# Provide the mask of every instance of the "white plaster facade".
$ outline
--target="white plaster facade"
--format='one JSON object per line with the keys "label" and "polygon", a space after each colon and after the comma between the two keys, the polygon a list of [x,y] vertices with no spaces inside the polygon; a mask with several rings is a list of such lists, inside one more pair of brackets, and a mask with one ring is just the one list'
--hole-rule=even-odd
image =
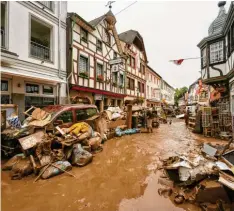
{"label": "white plaster facade", "polygon": [[147,106],[149,107],[160,106],[161,102],[161,76],[158,75],[151,67],[147,66],[146,79],[146,92]]}
{"label": "white plaster facade", "polygon": [[[39,106],[50,104],[64,103],[66,100],[66,26],[67,2],[46,2],[42,3],[38,2],[17,2],[4,2],[2,1],[0,6],[5,7],[4,23],[2,20],[1,28],[1,37],[2,41],[1,46],[1,80],[7,84],[8,89],[1,90],[1,96],[5,95],[9,95],[9,102],[6,99],[5,103],[13,103],[19,105],[19,114],[22,120],[23,116],[22,113],[28,105],[27,106],[26,98],[30,101],[28,97],[33,97],[32,104],[43,97],[43,100],[39,100],[38,105]],[[36,32],[38,37],[42,36],[42,34],[45,28],[48,30],[47,36],[49,37],[46,41],[48,45],[47,48],[41,45],[37,44],[36,48],[31,45],[33,45],[32,38]],[[28,92],[29,88],[26,87],[26,84],[33,84],[36,92]],[[3,27],[4,29],[4,35],[2,32]],[[46,92],[50,89],[49,93]]]}
{"label": "white plaster facade", "polygon": [[161,97],[162,101],[166,101],[165,102],[170,105],[174,105],[174,99],[175,89],[169,85],[166,81],[162,79],[161,84]]}

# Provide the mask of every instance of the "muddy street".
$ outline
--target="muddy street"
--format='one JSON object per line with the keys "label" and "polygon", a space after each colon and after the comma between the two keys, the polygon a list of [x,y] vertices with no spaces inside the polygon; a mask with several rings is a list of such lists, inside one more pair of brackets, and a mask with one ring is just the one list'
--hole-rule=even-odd
{"label": "muddy street", "polygon": [[[180,207],[175,206],[169,199],[158,195],[158,191],[159,185],[157,180],[158,176],[157,168],[159,167],[159,160],[166,156],[191,150],[205,140],[205,138],[191,133],[185,126],[184,121],[173,120],[173,124],[161,124],[159,129],[154,129],[154,133],[150,134],[146,133],[137,134],[109,140],[104,144],[104,150],[95,155],[92,163],[82,168],[74,167],[71,172],[78,178],[73,178],[66,174],[60,175],[47,180],[40,180],[34,183],[34,176],[25,177],[21,180],[11,180],[8,172],[2,172],[2,210],[7,211],[33,211],[45,210],[50,211],[59,210],[63,211],[68,210],[72,211],[79,210],[112,211],[118,210],[122,211],[149,210],[160,210],[164,211],[181,210],[200,210],[195,207],[184,204]],[[214,141],[210,138],[209,141]]]}

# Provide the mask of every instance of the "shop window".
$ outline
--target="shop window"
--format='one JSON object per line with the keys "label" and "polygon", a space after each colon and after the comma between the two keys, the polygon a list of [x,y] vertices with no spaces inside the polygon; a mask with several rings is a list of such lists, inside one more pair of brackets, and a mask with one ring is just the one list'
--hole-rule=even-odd
{"label": "shop window", "polygon": [[64,124],[65,123],[73,122],[73,112],[71,111],[66,111],[62,113],[62,115],[61,113],[57,119],[58,120],[62,120]]}
{"label": "shop window", "polygon": [[1,104],[10,104],[10,96],[8,95],[1,95]]}
{"label": "shop window", "polygon": [[101,40],[97,40],[97,50],[102,52],[102,41]]}
{"label": "shop window", "polygon": [[1,91],[8,91],[8,81],[6,80],[1,80]]}
{"label": "shop window", "polygon": [[80,57],[79,64],[79,72],[82,73],[88,73],[88,58],[81,55]]}
{"label": "shop window", "polygon": [[53,95],[53,86],[49,86],[45,85],[43,87],[43,94],[49,95]]}
{"label": "shop window", "polygon": [[214,43],[210,45],[210,62],[211,64],[219,62],[222,62],[224,60],[223,45],[223,41],[219,41],[219,42]]}
{"label": "shop window", "polygon": [[39,93],[39,85],[33,84],[26,84],[26,93],[40,94]]}
{"label": "shop window", "polygon": [[51,97],[46,97],[30,96],[25,96],[25,108],[26,108],[25,110],[29,109],[32,105],[33,106],[37,107],[42,108],[49,105],[53,105],[57,103],[56,102],[55,98]]}
{"label": "shop window", "polygon": [[88,38],[88,33],[85,29],[81,28],[81,40],[85,42],[87,42]]}

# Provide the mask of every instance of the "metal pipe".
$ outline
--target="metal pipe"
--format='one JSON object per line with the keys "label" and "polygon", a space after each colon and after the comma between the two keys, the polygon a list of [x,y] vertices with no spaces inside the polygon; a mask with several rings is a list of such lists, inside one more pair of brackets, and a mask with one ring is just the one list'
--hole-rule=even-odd
{"label": "metal pipe", "polygon": [[70,97],[69,82],[70,77],[72,76],[73,68],[73,29],[75,24],[73,20],[72,20],[71,35],[71,52],[72,50],[71,55],[71,71],[68,77],[67,78],[67,91],[68,99],[68,103],[71,104]]}

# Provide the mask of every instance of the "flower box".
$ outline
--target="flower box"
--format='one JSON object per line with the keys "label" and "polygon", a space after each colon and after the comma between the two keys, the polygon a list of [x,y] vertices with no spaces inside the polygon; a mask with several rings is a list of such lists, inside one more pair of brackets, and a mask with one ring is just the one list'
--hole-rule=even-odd
{"label": "flower box", "polygon": [[86,72],[80,72],[79,75],[80,77],[85,78],[89,78],[88,73]]}
{"label": "flower box", "polygon": [[104,80],[104,79],[103,75],[98,75],[97,78],[98,83],[99,82],[103,82]]}

